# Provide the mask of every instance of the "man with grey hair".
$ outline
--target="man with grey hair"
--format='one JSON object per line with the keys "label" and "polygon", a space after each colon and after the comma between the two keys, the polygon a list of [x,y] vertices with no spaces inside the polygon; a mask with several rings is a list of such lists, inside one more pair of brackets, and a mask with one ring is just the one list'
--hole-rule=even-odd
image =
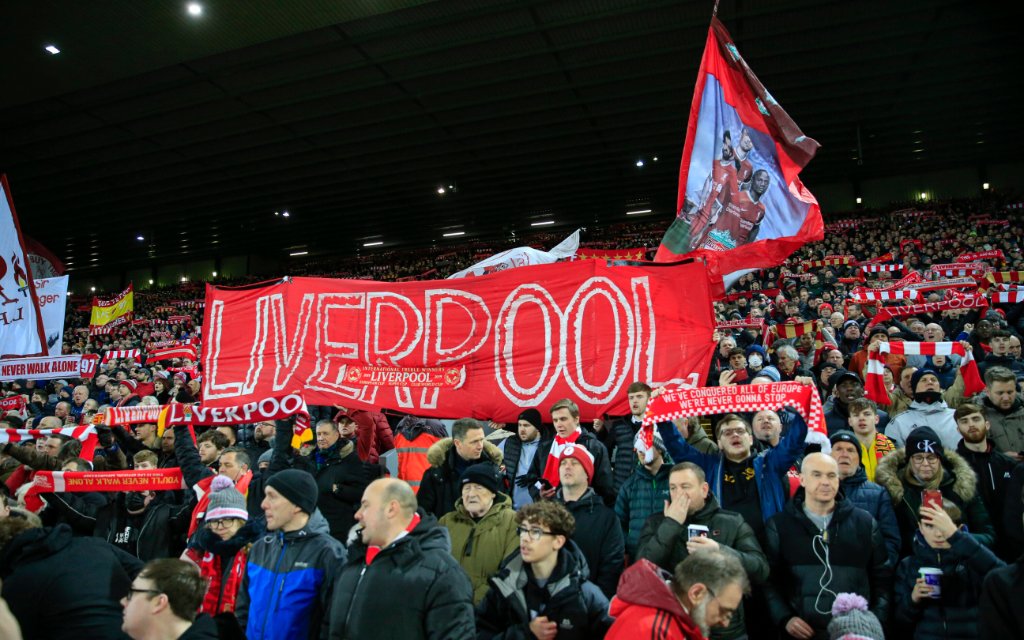
{"label": "man with grey hair", "polygon": [[839,492],[840,478],[838,465],[834,459],[821,453],[813,453],[805,457],[801,465],[801,488],[783,510],[768,521],[766,532],[766,552],[772,569],[765,591],[771,615],[775,623],[792,637],[808,640],[817,637],[825,637],[833,603],[838,593],[858,593],[869,601],[871,610],[884,622],[888,612],[892,582],[892,568],[889,563],[886,546],[878,524],[871,515],[845,500]]}
{"label": "man with grey hair", "polygon": [[[689,555],[669,573],[648,560],[642,559],[630,567],[623,575],[617,592],[611,603],[609,614],[616,619],[607,635],[607,639],[681,637],[687,640],[700,640],[711,635],[713,629],[727,627],[734,614],[741,606],[744,594],[749,592],[749,582],[743,566],[734,554],[721,550],[704,550]],[[661,635],[665,629],[679,630],[681,635]]]}
{"label": "man with grey hair", "polygon": [[439,518],[455,509],[456,502],[461,499],[460,477],[467,468],[479,462],[490,462],[500,468],[504,457],[498,447],[485,440],[483,425],[475,419],[463,418],[455,421],[451,429],[452,437],[442,439],[432,445],[427,453],[427,459],[431,466],[423,474],[417,499],[421,508]]}
{"label": "man with grey hair", "polygon": [[368,486],[362,496],[356,518],[359,524],[349,548],[348,561],[337,576],[330,611],[330,638],[390,638],[401,639],[440,638],[469,639],[475,637],[473,591],[468,577],[450,553],[447,533],[429,513],[417,508],[417,496],[405,481],[390,478],[376,480]]}
{"label": "man with grey hair", "polygon": [[775,354],[778,365],[777,367],[780,374],[781,381],[792,381],[799,377],[813,377],[813,373],[802,367],[799,353],[796,348],[790,345],[783,345],[775,349]]}

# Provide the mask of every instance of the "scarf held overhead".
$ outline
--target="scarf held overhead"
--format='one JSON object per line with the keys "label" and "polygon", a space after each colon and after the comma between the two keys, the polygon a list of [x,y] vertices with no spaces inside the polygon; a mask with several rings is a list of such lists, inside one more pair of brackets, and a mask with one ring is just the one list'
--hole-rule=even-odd
{"label": "scarf held overhead", "polygon": [[955,354],[962,357],[960,372],[964,381],[964,396],[969,397],[984,390],[984,384],[980,377],[976,362],[971,351],[964,348],[962,344],[955,342],[880,342],[878,351],[868,353],[867,372],[865,386],[865,396],[878,404],[889,405],[890,399],[884,384],[885,355],[889,353],[908,356],[912,355],[931,356],[941,355],[948,356]]}

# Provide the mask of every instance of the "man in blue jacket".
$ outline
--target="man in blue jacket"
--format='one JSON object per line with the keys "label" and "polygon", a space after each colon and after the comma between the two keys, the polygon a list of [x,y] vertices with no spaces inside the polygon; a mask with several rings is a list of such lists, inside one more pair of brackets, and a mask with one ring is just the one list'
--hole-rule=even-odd
{"label": "man in blue jacket", "polygon": [[788,497],[788,484],[787,473],[802,453],[807,432],[806,422],[797,414],[793,415],[789,428],[776,447],[755,454],[751,425],[739,415],[729,413],[717,423],[715,435],[719,449],[718,454],[704,454],[692,447],[672,425],[658,425],[658,430],[672,459],[678,462],[693,462],[703,469],[713,492],[723,509],[740,513],[758,536],[759,541],[764,540],[765,522],[782,509]]}
{"label": "man in blue jacket", "polygon": [[316,482],[308,472],[288,468],[277,473],[268,480],[262,507],[266,519],[267,535],[257,541],[250,551],[245,577],[238,598],[236,616],[248,640],[296,640],[304,638],[315,639],[325,635],[334,579],[346,559],[346,549],[331,536],[327,522],[315,507],[318,494]]}

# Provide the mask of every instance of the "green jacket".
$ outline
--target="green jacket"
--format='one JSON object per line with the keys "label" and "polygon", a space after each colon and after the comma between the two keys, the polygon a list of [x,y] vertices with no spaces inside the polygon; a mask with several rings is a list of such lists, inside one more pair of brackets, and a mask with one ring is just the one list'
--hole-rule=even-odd
{"label": "green jacket", "polygon": [[515,513],[512,508],[510,498],[502,493],[498,493],[491,508],[479,521],[475,521],[466,511],[461,500],[457,503],[456,510],[448,513],[440,519],[439,523],[449,530],[451,541],[451,553],[469,577],[474,591],[474,604],[479,602],[487,594],[489,578],[497,573],[504,559],[519,548],[519,537],[516,531]]}

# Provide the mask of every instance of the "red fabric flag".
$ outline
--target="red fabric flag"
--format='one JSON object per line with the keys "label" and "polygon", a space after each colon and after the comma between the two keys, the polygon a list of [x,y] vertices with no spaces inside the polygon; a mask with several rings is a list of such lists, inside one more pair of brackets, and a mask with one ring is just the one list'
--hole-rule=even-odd
{"label": "red fabric flag", "polygon": [[[740,270],[777,266],[804,243],[823,239],[824,227],[818,203],[798,177],[821,145],[806,136],[755,76],[720,20],[712,18],[692,101],[681,164],[677,200],[677,217],[666,233],[656,255],[656,262],[674,261],[685,255],[705,258],[716,289],[718,278],[727,277],[726,287],[739,277]],[[712,292],[716,299],[723,297],[725,288]]]}

